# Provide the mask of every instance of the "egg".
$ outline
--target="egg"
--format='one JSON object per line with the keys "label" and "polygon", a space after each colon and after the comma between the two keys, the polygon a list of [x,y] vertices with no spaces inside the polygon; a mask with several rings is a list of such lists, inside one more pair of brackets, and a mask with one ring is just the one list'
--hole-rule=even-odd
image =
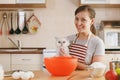
{"label": "egg", "polygon": [[26,73],[21,74],[21,79],[24,80],[29,80],[30,79],[30,75],[29,74],[25,72]]}
{"label": "egg", "polygon": [[12,74],[12,78],[15,79],[19,79],[20,77],[20,73],[19,72],[15,72]]}
{"label": "egg", "polygon": [[21,75],[25,73],[24,71],[19,71],[20,75],[21,78]]}
{"label": "egg", "polygon": [[30,78],[33,78],[34,77],[34,73],[31,71],[27,71],[26,73],[30,75]]}

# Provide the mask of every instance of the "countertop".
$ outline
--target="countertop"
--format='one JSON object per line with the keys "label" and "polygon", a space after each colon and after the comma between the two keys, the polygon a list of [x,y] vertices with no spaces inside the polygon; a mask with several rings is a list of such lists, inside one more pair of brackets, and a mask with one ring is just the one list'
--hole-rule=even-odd
{"label": "countertop", "polygon": [[43,47],[40,48],[36,47],[37,48],[33,47],[35,48],[29,47],[24,47],[20,49],[16,48],[0,48],[0,54],[34,54],[32,53],[37,54],[42,54],[44,49],[47,49]]}
{"label": "countertop", "polygon": [[[89,80],[87,79],[89,75],[89,73],[87,70],[79,71],[75,71],[71,74],[68,76],[53,76],[49,73],[47,71],[43,71],[42,70],[38,71],[33,71],[35,75],[35,77],[29,80]],[[94,78],[91,80],[105,80],[104,76],[98,78]],[[11,77],[5,77],[4,80],[13,80],[13,78]],[[20,79],[19,78],[19,80],[20,80]]]}

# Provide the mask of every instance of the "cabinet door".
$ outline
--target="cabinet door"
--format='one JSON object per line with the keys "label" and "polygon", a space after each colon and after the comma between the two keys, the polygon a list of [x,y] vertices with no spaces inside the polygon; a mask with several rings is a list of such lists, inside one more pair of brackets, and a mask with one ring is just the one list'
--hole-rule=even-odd
{"label": "cabinet door", "polygon": [[3,67],[4,71],[10,71],[11,66],[10,64],[11,60],[10,62],[11,58],[10,60],[10,54],[0,54],[0,63]]}
{"label": "cabinet door", "polygon": [[81,4],[120,4],[120,0],[80,0]]}
{"label": "cabinet door", "polygon": [[0,0],[0,4],[15,4],[15,0]]}
{"label": "cabinet door", "polygon": [[80,0],[80,5],[85,5],[86,4],[96,8],[120,8],[120,0]]}
{"label": "cabinet door", "polygon": [[105,4],[109,3],[109,0],[80,0],[81,4]]}
{"label": "cabinet door", "polygon": [[0,8],[45,8],[46,6],[46,0],[0,0],[0,5],[1,3]]}
{"label": "cabinet door", "polygon": [[16,3],[29,4],[44,4],[45,2],[45,0],[16,0]]}
{"label": "cabinet door", "polygon": [[42,68],[42,54],[12,54],[12,70],[41,70]]}
{"label": "cabinet door", "polygon": [[120,0],[109,0],[109,3],[112,4],[120,4]]}

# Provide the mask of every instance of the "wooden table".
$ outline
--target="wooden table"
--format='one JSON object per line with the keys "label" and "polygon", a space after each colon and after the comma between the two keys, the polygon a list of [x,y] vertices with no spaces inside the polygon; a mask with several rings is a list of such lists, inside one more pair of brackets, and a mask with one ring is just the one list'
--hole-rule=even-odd
{"label": "wooden table", "polygon": [[[53,76],[49,73],[46,71],[41,71],[43,70],[39,71],[33,71],[35,75],[36,76],[32,79],[29,80],[88,80],[90,79],[87,79],[89,75],[89,72],[84,70],[85,71],[74,71],[71,75],[67,76]],[[105,80],[104,76],[97,78],[92,78],[91,80]],[[5,77],[4,80],[15,80],[11,77]],[[19,78],[19,80],[20,80],[20,79]]]}

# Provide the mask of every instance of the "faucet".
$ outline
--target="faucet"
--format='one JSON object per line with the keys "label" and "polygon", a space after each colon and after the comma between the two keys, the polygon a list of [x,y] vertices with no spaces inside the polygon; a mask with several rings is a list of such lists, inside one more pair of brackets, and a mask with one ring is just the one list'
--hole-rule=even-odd
{"label": "faucet", "polygon": [[21,50],[21,41],[19,40],[17,40],[18,44],[18,49]]}
{"label": "faucet", "polygon": [[9,36],[8,38],[20,51],[21,49],[21,41],[19,40],[17,40],[17,45]]}

